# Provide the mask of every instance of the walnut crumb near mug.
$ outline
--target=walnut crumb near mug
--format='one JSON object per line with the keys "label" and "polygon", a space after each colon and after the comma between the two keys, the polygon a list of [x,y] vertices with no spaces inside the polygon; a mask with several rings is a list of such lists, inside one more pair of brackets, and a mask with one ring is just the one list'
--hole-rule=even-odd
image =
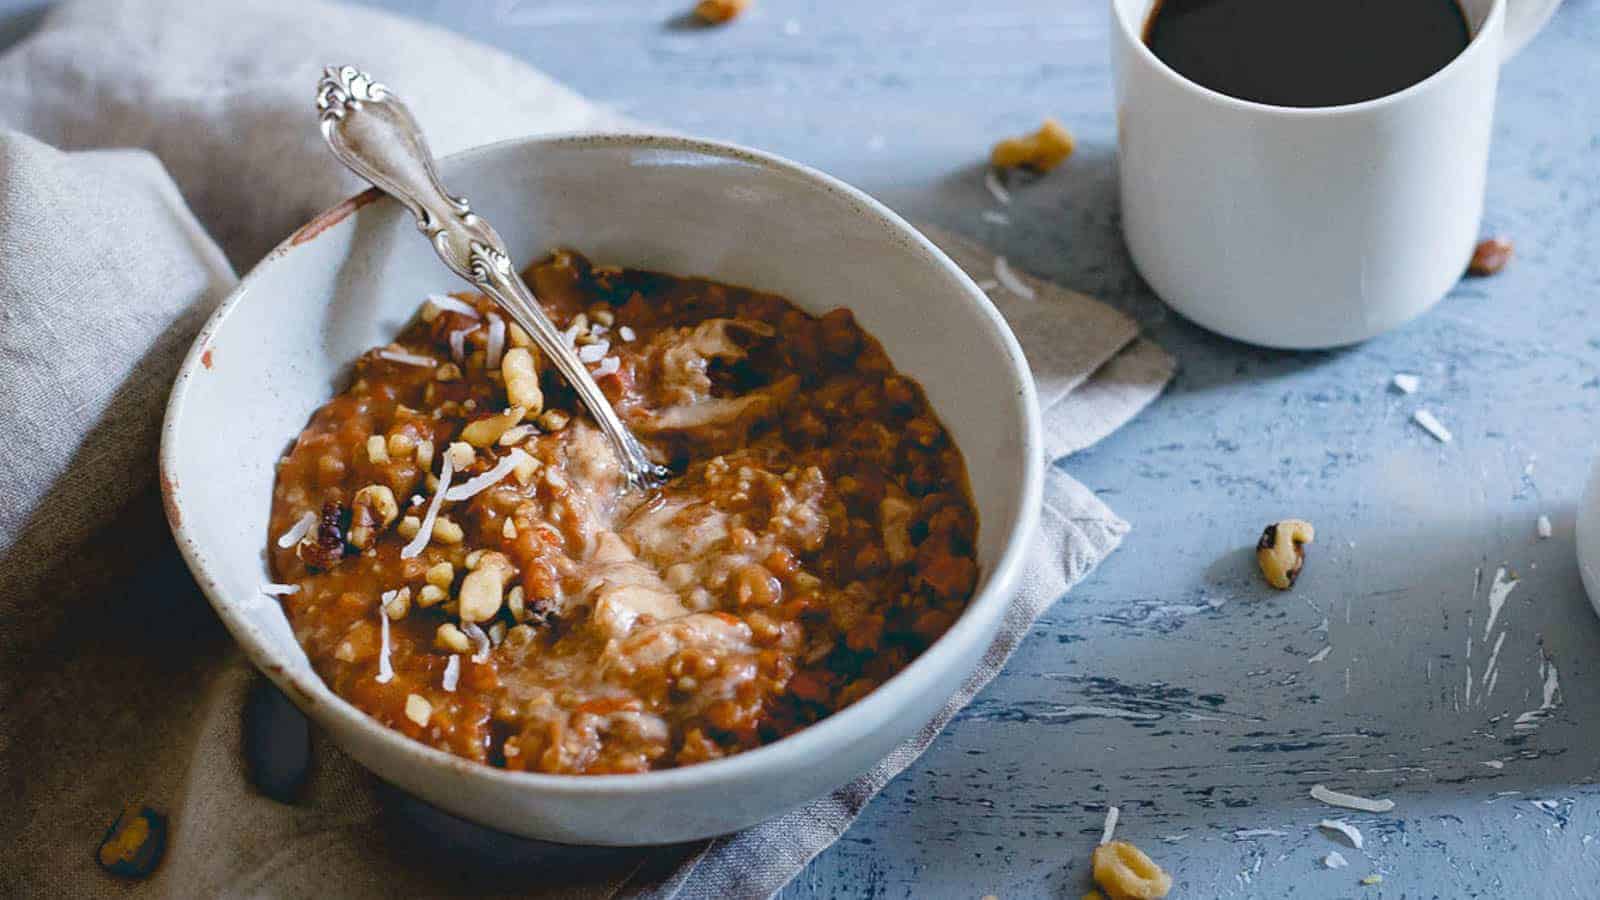
{"label": "walnut crumb near mug", "polygon": [[[1375,96],[1354,84],[1342,94],[1323,71],[1320,85],[1306,84],[1303,104],[1281,88],[1264,103],[1203,86],[1202,79],[1236,94],[1269,64],[1297,64],[1296,54],[1264,43],[1260,61],[1239,36],[1238,20],[1272,6],[1249,0],[1111,0],[1122,226],[1132,259],[1145,280],[1170,307],[1207,329],[1250,343],[1286,349],[1328,348],[1363,341],[1413,319],[1440,300],[1465,271],[1479,235],[1499,66],[1530,41],[1560,0],[1435,0],[1458,5],[1461,48],[1434,70],[1426,59],[1397,60],[1390,92]],[[1372,66],[1372,53],[1406,53],[1407,29],[1439,29],[1439,21],[1399,14],[1389,0],[1280,0],[1275,21],[1263,21],[1260,35],[1288,29],[1281,41],[1350,41],[1360,28],[1391,29],[1345,54],[1351,67]],[[1154,33],[1173,12],[1200,14],[1185,25],[1196,43],[1214,38],[1223,44],[1209,61],[1201,49],[1187,57],[1159,43],[1185,37]],[[1352,19],[1337,28],[1298,28],[1288,6],[1322,15],[1333,7]],[[1440,53],[1439,33],[1417,31],[1416,56]],[[1158,49],[1195,80],[1163,60]]]}

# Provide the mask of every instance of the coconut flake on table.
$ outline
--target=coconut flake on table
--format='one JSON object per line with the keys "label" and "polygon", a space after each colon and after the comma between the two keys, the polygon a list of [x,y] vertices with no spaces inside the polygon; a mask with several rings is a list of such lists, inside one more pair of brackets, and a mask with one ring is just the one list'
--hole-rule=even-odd
{"label": "coconut flake on table", "polygon": [[1244,829],[1232,831],[1232,836],[1237,839],[1250,839],[1268,837],[1278,837],[1287,836],[1287,832],[1278,829],[1262,828],[1257,829]]}
{"label": "coconut flake on table", "polygon": [[1112,839],[1119,819],[1120,811],[1118,807],[1114,806],[1109,806],[1107,810],[1102,833],[1099,844],[1103,845],[1109,843]]}
{"label": "coconut flake on table", "polygon": [[488,660],[491,644],[487,635],[480,626],[475,623],[462,623],[461,629],[474,643],[475,649],[471,659],[474,663],[482,663]]}
{"label": "coconut flake on table", "polygon": [[458,485],[444,492],[444,499],[451,502],[457,502],[468,499],[492,487],[510,475],[520,463],[529,458],[527,453],[519,448],[513,448],[506,456],[501,457],[491,469],[477,476],[470,478]]}
{"label": "coconut flake on table", "polygon": [[587,363],[595,363],[603,359],[610,348],[610,341],[600,340],[577,349],[577,355],[580,361]]}
{"label": "coconut flake on table", "polygon": [[623,342],[631,342],[635,340],[637,336],[633,328],[627,325],[619,326],[618,335]]}
{"label": "coconut flake on table", "polygon": [[1413,394],[1420,388],[1420,376],[1409,373],[1398,373],[1393,376],[1392,383],[1395,388],[1402,393],[1407,394]]}
{"label": "coconut flake on table", "polygon": [[378,662],[378,673],[375,680],[381,684],[386,684],[393,680],[394,674],[390,657],[390,627],[389,618],[386,612],[386,606],[399,591],[391,590],[380,595],[380,601],[378,605],[378,616],[380,620],[380,650]]}
{"label": "coconut flake on table", "polygon": [[1553,533],[1553,526],[1550,518],[1546,515],[1541,514],[1538,518],[1536,524],[1536,530],[1537,536],[1541,539],[1547,539],[1551,537]]}
{"label": "coconut flake on table", "polygon": [[597,378],[613,374],[619,371],[621,363],[619,358],[614,356],[608,356],[602,360],[598,366],[593,370],[592,375]]}
{"label": "coconut flake on table", "polygon": [[1021,298],[1030,300],[1035,299],[1036,294],[1032,287],[1026,284],[1014,271],[1005,256],[997,256],[994,261],[994,273],[999,283],[1012,293]]}
{"label": "coconut flake on table", "polygon": [[1323,863],[1326,868],[1333,869],[1343,868],[1348,866],[1348,862],[1340,852],[1335,850],[1328,853],[1323,859]]}
{"label": "coconut flake on table", "polygon": [[1310,788],[1310,796],[1314,799],[1329,805],[1365,812],[1380,813],[1391,811],[1395,804],[1391,799],[1373,799],[1331,790],[1324,785],[1318,784]]}
{"label": "coconut flake on table", "polygon": [[287,530],[277,539],[277,546],[283,549],[287,549],[296,545],[303,539],[318,522],[318,516],[313,512],[307,511]]}
{"label": "coconut flake on table", "polygon": [[1001,226],[1009,226],[1011,223],[1010,217],[1001,212],[994,210],[986,210],[981,213],[981,218],[990,223]]}
{"label": "coconut flake on table", "polygon": [[500,365],[505,345],[507,329],[504,319],[491,314],[488,318],[488,333],[487,337],[485,367],[491,370],[497,370]]}
{"label": "coconut flake on table", "polygon": [[1441,443],[1448,443],[1452,441],[1453,435],[1428,409],[1418,409],[1412,414],[1413,421]]}
{"label": "coconut flake on table", "polygon": [[428,303],[432,303],[438,309],[456,312],[476,318],[481,317],[478,309],[472,305],[451,296],[438,294],[430,294],[425,298]]}
{"label": "coconut flake on table", "polygon": [[260,586],[260,591],[263,595],[276,597],[290,595],[298,593],[300,589],[299,585],[272,583],[265,583]]}
{"label": "coconut flake on table", "polygon": [[976,284],[982,291],[987,292],[991,291],[999,287],[999,282],[993,279],[984,279],[976,282]]}
{"label": "coconut flake on table", "polygon": [[416,536],[402,548],[399,556],[403,559],[416,558],[429,543],[438,512],[449,488],[454,471],[450,453],[443,453],[437,489],[425,512]]}
{"label": "coconut flake on table", "polygon": [[1003,205],[1008,205],[1011,201],[1011,196],[1009,192],[1001,182],[998,173],[992,168],[985,171],[984,182],[985,186],[997,202]]}
{"label": "coconut flake on table", "polygon": [[1319,663],[1326,659],[1333,649],[1331,645],[1327,645],[1307,659],[1309,663]]}
{"label": "coconut flake on table", "polygon": [[382,348],[376,351],[376,355],[381,358],[393,362],[420,367],[431,368],[437,366],[437,361],[430,357],[411,353],[403,350],[390,348]]}
{"label": "coconut flake on table", "polygon": [[442,689],[447,692],[454,692],[457,688],[461,666],[459,654],[451,654],[442,675]]}
{"label": "coconut flake on table", "polygon": [[1320,829],[1337,832],[1345,837],[1355,849],[1362,849],[1364,845],[1364,838],[1359,829],[1343,820],[1323,819],[1317,824]]}

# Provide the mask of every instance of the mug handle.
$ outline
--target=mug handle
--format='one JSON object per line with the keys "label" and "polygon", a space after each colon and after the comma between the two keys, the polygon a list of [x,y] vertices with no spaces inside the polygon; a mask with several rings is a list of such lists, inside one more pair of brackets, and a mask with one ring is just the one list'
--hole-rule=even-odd
{"label": "mug handle", "polygon": [[1524,48],[1549,20],[1562,0],[1505,0],[1506,10],[1502,60],[1508,61]]}

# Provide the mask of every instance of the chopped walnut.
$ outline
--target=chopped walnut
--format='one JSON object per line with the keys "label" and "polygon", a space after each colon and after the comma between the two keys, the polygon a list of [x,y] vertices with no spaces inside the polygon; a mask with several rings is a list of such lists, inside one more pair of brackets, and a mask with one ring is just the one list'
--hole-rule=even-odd
{"label": "chopped walnut", "polygon": [[344,538],[345,509],[337,501],[329,501],[323,506],[317,527],[296,547],[297,556],[310,568],[316,570],[329,570],[344,557],[346,548]]}
{"label": "chopped walnut", "polygon": [[1498,273],[1508,264],[1512,257],[1514,249],[1513,243],[1508,239],[1500,237],[1493,237],[1482,241],[1476,245],[1468,267],[1468,274],[1479,277],[1490,276]]}
{"label": "chopped walnut", "polygon": [[1122,841],[1111,841],[1095,848],[1092,860],[1094,881],[1114,900],[1158,900],[1167,896],[1172,886],[1172,878],[1144,853],[1132,844]]}
{"label": "chopped walnut", "polygon": [[399,506],[391,489],[384,485],[373,484],[360,489],[353,498],[350,527],[347,536],[348,543],[358,549],[365,549],[371,545],[375,535],[395,522],[399,515]]}
{"label": "chopped walnut", "polygon": [[1268,525],[1264,530],[1257,544],[1257,560],[1262,572],[1269,584],[1281,590],[1292,588],[1304,564],[1304,545],[1314,541],[1314,529],[1310,523],[1296,519],[1287,519]]}
{"label": "chopped walnut", "polygon": [[404,709],[406,718],[420,727],[426,727],[431,717],[432,711],[432,704],[420,695],[414,693],[407,696]]}
{"label": "chopped walnut", "polygon": [[709,24],[723,24],[735,18],[748,7],[750,0],[701,0],[694,6],[694,15],[703,22]]}
{"label": "chopped walnut", "polygon": [[96,856],[99,865],[112,874],[125,877],[145,877],[155,869],[163,854],[166,835],[166,818],[149,807],[133,804],[126,807],[107,830],[98,849]]}
{"label": "chopped walnut", "polygon": [[497,551],[484,552],[471,566],[463,581],[459,593],[459,613],[463,622],[472,623],[487,621],[498,612],[502,604],[505,586],[516,573],[515,568],[508,557]]}
{"label": "chopped walnut", "polygon": [[561,410],[551,409],[543,412],[538,419],[538,426],[548,432],[555,432],[565,428],[570,421],[570,415]]}
{"label": "chopped walnut", "polygon": [[501,371],[509,400],[513,407],[521,407],[527,417],[537,417],[543,406],[543,396],[537,369],[537,361],[531,349],[514,347],[502,356]]}
{"label": "chopped walnut", "polygon": [[[474,447],[485,448],[492,446],[523,419],[527,410],[520,405],[511,407],[500,414],[474,420],[463,429],[461,436],[466,443]],[[451,450],[453,455],[457,445],[452,444]]]}
{"label": "chopped walnut", "polygon": [[471,651],[472,646],[468,637],[456,624],[446,622],[438,626],[435,636],[435,643],[442,649],[455,653],[466,653]]}
{"label": "chopped walnut", "polygon": [[1028,136],[1005,139],[995,144],[991,152],[990,164],[998,168],[1008,168],[1021,167],[1040,172],[1048,172],[1062,163],[1072,154],[1075,145],[1072,136],[1060,122],[1053,118],[1047,118],[1038,131]]}

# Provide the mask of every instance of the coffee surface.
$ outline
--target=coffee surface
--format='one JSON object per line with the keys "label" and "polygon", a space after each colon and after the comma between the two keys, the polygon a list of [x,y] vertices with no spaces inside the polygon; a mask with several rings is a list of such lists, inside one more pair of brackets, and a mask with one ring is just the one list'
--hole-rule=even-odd
{"label": "coffee surface", "polygon": [[1457,0],[1160,0],[1146,23],[1144,39],[1155,55],[1183,76],[1203,86],[1240,99],[1281,106],[1316,107],[1349,104],[1389,95],[1422,81],[1445,66],[1467,46],[1472,34]]}

